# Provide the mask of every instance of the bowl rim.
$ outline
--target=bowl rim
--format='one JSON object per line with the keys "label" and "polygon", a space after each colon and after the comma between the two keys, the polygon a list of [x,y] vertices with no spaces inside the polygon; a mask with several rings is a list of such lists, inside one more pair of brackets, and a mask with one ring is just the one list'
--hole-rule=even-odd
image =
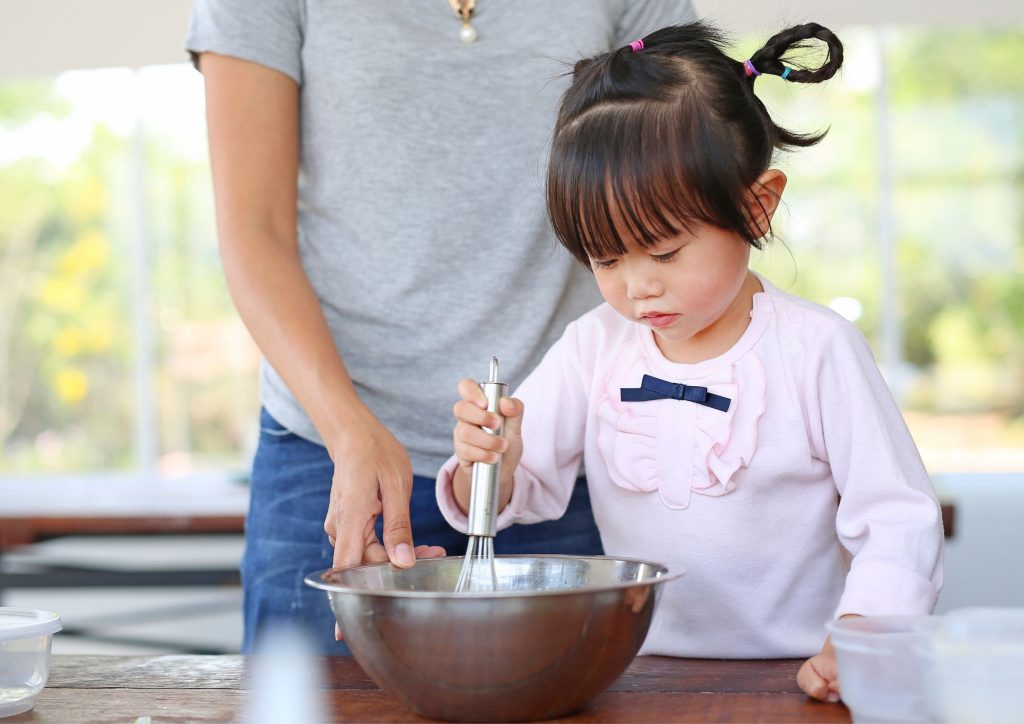
{"label": "bowl rim", "polygon": [[[589,586],[578,588],[535,591],[468,591],[457,593],[450,591],[376,590],[326,583],[321,578],[328,573],[365,568],[374,568],[394,565],[387,561],[383,562],[325,569],[308,574],[304,579],[305,585],[331,593],[348,593],[388,598],[447,599],[478,599],[538,597],[586,594],[651,586],[680,578],[686,571],[682,569],[674,570],[664,564],[637,558],[607,555],[530,554],[500,554],[494,558],[519,558],[609,560],[648,565],[661,570],[649,580]],[[443,558],[419,560],[416,565],[427,564],[442,560],[463,560],[466,556],[447,556]]]}

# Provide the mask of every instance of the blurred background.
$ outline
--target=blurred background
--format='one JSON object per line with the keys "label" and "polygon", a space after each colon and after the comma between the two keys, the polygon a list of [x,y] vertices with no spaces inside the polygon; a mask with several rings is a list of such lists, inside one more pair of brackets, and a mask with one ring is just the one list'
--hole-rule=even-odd
{"label": "blurred background", "polygon": [[[0,603],[61,611],[71,634],[56,637],[55,652],[236,651],[240,642],[240,592],[230,574],[240,555],[247,468],[256,436],[258,353],[233,310],[219,266],[205,135],[202,80],[182,51],[189,1],[46,0],[19,3],[0,2],[0,527]],[[704,2],[697,10],[733,33],[739,59],[784,25],[814,20],[836,29],[847,49],[844,70],[831,82],[814,88],[762,81],[757,91],[779,123],[803,132],[832,128],[823,144],[778,161],[791,178],[774,245],[756,263],[778,286],[830,306],[856,323],[870,341],[942,497],[955,511],[941,610],[964,605],[1024,605],[1024,574],[999,563],[1024,544],[1018,521],[1024,510],[1024,12],[1017,0],[987,0],[964,6],[922,2],[865,2],[825,8],[809,0]]]}

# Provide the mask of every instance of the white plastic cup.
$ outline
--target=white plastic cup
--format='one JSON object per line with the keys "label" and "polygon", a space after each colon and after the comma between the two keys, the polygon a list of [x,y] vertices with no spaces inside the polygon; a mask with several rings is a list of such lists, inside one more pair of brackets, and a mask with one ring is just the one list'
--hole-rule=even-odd
{"label": "white plastic cup", "polygon": [[917,648],[924,667],[930,714],[934,721],[943,722],[1024,723],[1024,608],[966,608],[949,612],[938,627]]}
{"label": "white plastic cup", "polygon": [[52,635],[62,628],[60,615],[48,611],[18,608],[0,607],[0,717],[7,717],[33,709],[36,698],[45,685],[49,674]]}
{"label": "white plastic cup", "polygon": [[842,701],[848,706],[855,722],[911,722],[928,720],[925,686],[915,648],[938,622],[934,616],[886,616],[849,618],[827,624],[836,655]]}

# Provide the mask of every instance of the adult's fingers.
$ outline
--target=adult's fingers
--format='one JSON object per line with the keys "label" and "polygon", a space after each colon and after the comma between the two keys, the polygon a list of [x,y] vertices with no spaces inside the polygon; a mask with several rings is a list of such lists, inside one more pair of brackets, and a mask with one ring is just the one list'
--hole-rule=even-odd
{"label": "adult's fingers", "polygon": [[403,568],[412,567],[415,563],[415,555],[413,549],[413,538],[410,517],[411,472],[407,481],[398,475],[393,475],[390,479],[382,480],[380,488],[383,511],[383,530],[384,546],[392,563]]}
{"label": "adult's fingers", "polygon": [[367,548],[368,530],[372,533],[374,521],[380,509],[380,503],[376,496],[376,490],[359,491],[354,485],[346,485],[342,494],[336,505],[332,502],[328,512],[329,519],[325,527],[328,531],[335,539],[333,561],[334,567],[346,567],[358,565],[364,562],[364,552]]}

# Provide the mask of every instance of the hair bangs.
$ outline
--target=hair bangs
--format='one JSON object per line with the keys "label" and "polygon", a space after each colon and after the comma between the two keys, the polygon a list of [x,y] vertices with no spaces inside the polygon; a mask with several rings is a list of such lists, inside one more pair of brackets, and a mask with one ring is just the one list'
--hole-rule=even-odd
{"label": "hair bangs", "polygon": [[669,103],[613,103],[592,107],[562,128],[554,139],[549,167],[548,188],[549,213],[558,239],[579,261],[589,266],[591,259],[606,259],[624,255],[630,243],[649,248],[684,232],[692,232],[696,224],[703,222],[718,226],[732,226],[735,208],[719,208],[715,201],[722,183],[720,164],[703,157],[717,144],[707,144],[706,134],[716,130],[702,127],[700,114],[681,111],[682,98]]}

